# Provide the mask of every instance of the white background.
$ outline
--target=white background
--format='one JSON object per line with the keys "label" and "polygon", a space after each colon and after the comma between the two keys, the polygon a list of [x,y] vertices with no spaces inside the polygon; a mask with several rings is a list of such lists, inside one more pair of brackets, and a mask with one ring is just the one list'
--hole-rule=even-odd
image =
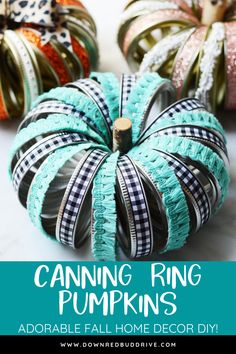
{"label": "white background", "polygon": [[[46,238],[39,233],[31,223],[25,210],[18,201],[7,175],[7,169],[8,153],[14,137],[17,128],[18,122],[0,123],[0,260],[79,260],[88,260],[92,259],[89,241],[80,251],[75,251],[65,247],[52,240]],[[223,121],[228,131],[229,127],[231,132],[227,134],[231,161],[231,167],[232,181],[229,196],[221,212],[212,220],[196,235],[190,237],[186,246],[181,250],[172,252],[159,258],[160,259],[177,260],[236,260],[236,147],[236,122],[236,114],[225,114]],[[116,36],[120,15],[125,2],[124,0],[118,0],[114,1],[106,0],[83,0],[84,3],[92,14],[97,24],[100,50],[100,71],[112,71],[118,75],[123,72],[127,72],[128,68],[119,50],[116,40]]]}

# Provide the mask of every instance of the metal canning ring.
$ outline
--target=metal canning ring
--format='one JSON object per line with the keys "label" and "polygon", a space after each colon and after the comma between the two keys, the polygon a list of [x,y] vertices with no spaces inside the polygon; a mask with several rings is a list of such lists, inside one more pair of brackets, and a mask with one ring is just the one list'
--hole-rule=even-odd
{"label": "metal canning ring", "polygon": [[[95,36],[97,35],[97,31],[95,22],[93,19],[93,18],[85,7],[82,3],[76,0],[59,0],[59,3],[61,3],[66,6],[67,6],[67,10],[69,11],[69,14],[75,17],[80,19],[84,24],[86,26],[93,32]],[[79,8],[78,6],[79,4]]]}
{"label": "metal canning ring", "polygon": [[[77,167],[81,162],[83,158],[86,153],[86,150],[82,150],[76,153],[73,157],[66,161],[66,163],[60,169],[55,177],[51,183],[49,188],[46,193],[42,208],[41,216],[40,216],[43,229],[50,235],[56,237],[56,229],[57,221],[61,206],[62,201],[71,178],[71,176]],[[84,217],[88,220],[86,214]]]}
{"label": "metal canning ring", "polygon": [[56,51],[61,57],[64,62],[65,67],[67,71],[69,74],[70,80],[76,80],[79,76],[80,78],[84,77],[84,69],[82,63],[77,55],[75,55],[74,50],[73,43],[75,46],[75,43],[73,40],[72,43],[73,52],[72,52],[56,40],[51,40],[50,42]]}
{"label": "metal canning ring", "polygon": [[[93,150],[88,152],[87,152],[78,165],[71,178],[63,198],[58,216],[56,231],[56,236],[59,241],[74,248],[78,247],[87,235],[88,225],[84,225],[84,219],[81,224],[77,223],[84,208],[83,202],[88,192],[96,172],[99,167],[108,154],[100,150]],[[90,218],[87,214],[89,222]]]}
{"label": "metal canning ring", "polygon": [[[181,27],[182,26],[198,24],[198,20],[194,17],[179,10],[160,10],[147,15],[142,16],[133,21],[133,22],[128,29],[122,44],[122,49],[127,60],[133,70],[137,69],[137,62],[142,61],[139,57],[139,49],[143,57],[144,55],[156,42],[155,36],[152,36],[151,32],[158,28],[167,28],[172,26],[175,24]],[[139,45],[142,40],[143,47]]]}
{"label": "metal canning ring", "polygon": [[[37,171],[37,166],[39,166],[47,156],[58,148],[81,143],[87,142],[90,140],[82,135],[78,133],[60,133],[51,135],[43,139],[39,142],[35,144],[29,149],[26,152],[17,163],[14,168],[13,173],[13,185],[18,194],[19,199],[24,206],[26,206],[27,195],[27,191],[34,176]],[[24,180],[29,172],[32,174],[30,179],[28,178],[27,184]],[[23,186],[23,191],[21,190]],[[34,172],[32,173],[32,169]]]}
{"label": "metal canning ring", "polygon": [[85,77],[89,77],[90,71],[90,60],[89,55],[86,49],[82,44],[77,33],[74,33],[73,29],[72,28],[71,35],[71,39],[72,43],[73,51],[75,54],[74,56],[78,62],[79,60],[82,65],[82,71]]}
{"label": "metal canning ring", "polygon": [[192,111],[199,110],[205,110],[205,106],[199,101],[200,100],[187,98],[178,101],[172,104],[158,114],[152,121],[142,132],[137,143],[138,144],[142,143],[145,140],[149,137],[148,132],[152,127],[156,123],[161,120],[173,117],[176,113]]}
{"label": "metal canning ring", "polygon": [[[126,237],[131,237],[127,244],[130,244],[130,248],[124,247],[131,258],[146,256],[152,253],[153,247],[153,235],[150,211],[148,205],[143,185],[135,165],[127,155],[123,155],[118,161],[118,169],[119,171],[118,178],[125,208],[127,212],[128,224],[128,235],[126,231]],[[121,235],[120,242],[126,244],[123,240]]]}
{"label": "metal canning ring", "polygon": [[202,164],[196,161],[192,161],[190,158],[186,157],[178,156],[179,159],[184,162],[199,180],[204,186],[204,188],[206,192],[211,203],[212,209],[212,214],[215,211],[220,200],[222,194],[221,191],[219,184],[217,180],[213,174],[207,170],[207,168]]}
{"label": "metal canning ring", "polygon": [[32,59],[26,46],[19,36],[13,31],[6,29],[1,46],[2,54],[4,58],[2,62],[3,71],[8,75],[8,80],[5,79],[6,76],[1,75],[2,90],[4,86],[4,91],[3,95],[9,116],[14,117],[19,117],[26,113],[30,107],[31,100],[36,98],[39,94],[38,77],[37,67],[33,65]]}
{"label": "metal canning ring", "polygon": [[153,12],[158,10],[165,9],[178,9],[178,5],[173,2],[167,1],[160,1],[146,0],[144,1],[134,1],[127,6],[125,10],[121,16],[121,23],[118,32],[118,42],[120,46],[121,47],[126,33],[132,21],[136,18]]}
{"label": "metal canning ring", "polygon": [[24,43],[19,36],[15,32],[10,30],[5,30],[4,37],[7,42],[9,46],[13,45],[12,49],[15,53],[17,59],[16,62],[19,66],[22,71],[25,85],[24,95],[25,97],[25,104],[23,113],[25,114],[29,109],[32,101],[33,101],[38,97],[39,93],[39,84],[37,79],[40,75],[36,72],[37,68],[33,65],[32,60],[27,48]]}
{"label": "metal canning ring", "polygon": [[174,135],[198,141],[209,147],[219,155],[223,160],[227,168],[229,169],[229,164],[228,153],[223,139],[220,134],[213,129],[211,129],[204,127],[197,126],[193,124],[190,125],[186,124],[181,125],[169,126],[165,128],[158,129],[158,130],[151,133],[145,140],[155,137],[166,135]]}
{"label": "metal canning ring", "polygon": [[90,126],[90,127],[100,135],[102,135],[97,126],[95,122],[94,122],[86,116],[84,112],[78,109],[74,106],[70,104],[67,104],[58,100],[43,100],[40,104],[29,112],[24,119],[20,125],[18,129],[19,132],[22,129],[27,127],[30,123],[35,122],[40,119],[45,118],[51,114],[55,113],[56,114],[72,115],[79,119],[80,119]]}
{"label": "metal canning ring", "polygon": [[90,97],[97,106],[101,113],[104,119],[105,124],[110,137],[111,137],[112,129],[112,122],[110,118],[109,109],[106,102],[106,98],[101,88],[97,83],[97,82],[91,79],[82,79],[72,83],[65,85],[68,87],[76,88],[78,89]]}
{"label": "metal canning ring", "polygon": [[177,90],[177,99],[184,96],[188,96],[187,87],[187,83],[189,79],[190,72],[200,52],[206,38],[207,32],[207,26],[203,26],[198,28],[193,32],[190,35],[180,48],[174,60],[173,66],[172,81]]}
{"label": "metal canning ring", "polygon": [[188,167],[188,166],[175,156],[173,154],[169,154],[159,149],[158,152],[166,159],[168,163],[174,170],[176,175],[181,181],[185,187],[185,191],[190,191],[186,194],[191,197],[191,202],[194,208],[196,219],[196,224],[191,226],[192,230],[198,231],[201,226],[209,220],[211,213],[211,205],[208,196],[205,191],[204,187],[201,183],[193,173]]}
{"label": "metal canning ring", "polygon": [[136,160],[135,163],[140,174],[143,184],[145,192],[149,207],[151,218],[153,233],[153,252],[159,252],[164,249],[167,242],[168,236],[168,227],[166,211],[162,201],[162,194],[160,193],[147,170],[142,167]]}
{"label": "metal canning ring", "polygon": [[[34,122],[42,118],[46,118],[49,114],[58,112],[56,110],[57,108],[59,113],[66,113],[66,112],[70,113],[69,106],[67,111],[67,105],[62,104],[61,105],[59,101],[55,100],[49,100],[51,101],[46,100],[48,101],[44,101],[37,106],[37,108],[34,108],[27,114],[19,125],[18,130],[18,132],[23,129],[27,127],[30,123]],[[73,111],[74,106],[72,109],[71,107],[71,114]]]}
{"label": "metal canning ring", "polygon": [[172,85],[170,81],[166,80],[162,80],[164,81],[159,85],[147,104],[146,109],[144,113],[142,126],[141,130],[142,132],[149,128],[156,119],[156,116],[161,114],[166,107],[167,107],[175,101],[176,93],[175,95],[175,90]]}
{"label": "metal canning ring", "polygon": [[40,35],[35,29],[26,27],[24,28],[25,27],[19,29],[20,32],[24,35],[26,39],[43,53],[46,57],[50,64],[52,69],[53,69],[57,76],[57,80],[59,81],[61,85],[65,84],[72,79],[71,78],[71,77],[63,57],[61,56],[60,52],[51,41],[46,44],[42,44]]}
{"label": "metal canning ring", "polygon": [[98,44],[95,36],[93,32],[79,20],[73,17],[68,15],[67,17],[68,19],[67,25],[69,30],[74,32],[72,33],[77,33],[77,37],[83,42],[85,48],[89,55],[91,67],[91,70],[95,70],[97,68],[98,56]]}

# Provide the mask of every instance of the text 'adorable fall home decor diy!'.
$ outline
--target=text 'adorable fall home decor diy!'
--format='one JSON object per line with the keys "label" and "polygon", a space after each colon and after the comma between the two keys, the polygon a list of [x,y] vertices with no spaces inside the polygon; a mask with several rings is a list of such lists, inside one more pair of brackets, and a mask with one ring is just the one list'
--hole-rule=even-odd
{"label": "text 'adorable fall home decor diy!'", "polygon": [[41,94],[52,88],[89,75],[91,69],[95,70],[98,60],[98,49],[96,39],[96,28],[93,19],[81,2],[77,0],[37,0],[33,1],[7,0],[0,0],[0,116],[0,120],[22,117],[28,112],[33,101]]}
{"label": "text 'adorable fall home decor diy!'", "polygon": [[219,106],[223,106],[227,109],[236,109],[236,0],[133,0],[128,3],[122,16],[118,37],[119,44],[130,66],[134,71],[138,70],[142,73],[151,71],[158,72],[163,76],[171,78],[177,90],[178,97],[194,96],[199,99],[213,111]]}
{"label": "text 'adorable fall home decor diy!'", "polygon": [[111,74],[92,73],[89,79],[81,79],[62,88],[56,88],[38,98],[33,109],[25,118],[20,127],[11,152],[10,165],[10,173],[15,190],[22,205],[27,208],[32,222],[44,233],[66,245],[77,248],[91,235],[92,252],[97,260],[114,260],[116,256],[116,240],[129,258],[143,257],[182,247],[185,243],[189,234],[199,230],[222,205],[225,198],[229,180],[228,169],[228,159],[223,129],[215,117],[207,112],[203,104],[198,100],[189,98],[174,102],[175,91],[169,80],[160,78],[157,73],[147,73],[140,77],[133,75],[123,75],[120,82]]}

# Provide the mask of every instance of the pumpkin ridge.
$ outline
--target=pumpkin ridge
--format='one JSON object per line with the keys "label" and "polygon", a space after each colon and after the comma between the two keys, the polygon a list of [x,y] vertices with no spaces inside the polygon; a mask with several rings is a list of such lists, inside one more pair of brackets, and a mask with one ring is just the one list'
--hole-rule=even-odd
{"label": "pumpkin ridge", "polygon": [[75,120],[73,116],[70,116],[53,114],[49,116],[49,117],[45,119],[41,119],[35,122],[30,123],[28,127],[24,128],[19,132],[14,141],[12,148],[10,152],[9,168],[9,172],[11,176],[10,168],[11,162],[17,150],[22,146],[28,141],[40,135],[48,133],[50,131],[51,133],[60,131],[64,131],[79,132],[86,135],[90,136],[92,139],[96,140],[101,143],[104,148],[109,151],[109,148],[105,146],[103,139],[93,130],[81,120]]}
{"label": "pumpkin ridge", "polygon": [[139,79],[131,92],[125,109],[125,113],[132,123],[132,128],[133,144],[136,143],[141,132],[142,123],[142,118],[144,115],[151,98],[159,85],[165,81],[158,74],[149,73]]}
{"label": "pumpkin ridge", "polygon": [[86,96],[86,95],[74,88],[69,88],[69,87],[65,90],[60,87],[59,88],[53,89],[49,92],[44,94],[37,99],[34,104],[33,107],[45,100],[54,99],[58,99],[60,96],[60,102],[71,105],[75,107],[80,109],[80,111],[85,113],[86,117],[90,120],[94,122],[101,134],[105,138],[108,145],[109,145],[110,139],[108,131],[105,123],[102,114],[95,103]]}
{"label": "pumpkin ridge", "polygon": [[129,154],[139,166],[141,164],[151,177],[158,189],[163,195],[162,201],[165,207],[168,220],[168,239],[165,247],[162,251],[162,253],[173,249],[182,247],[189,233],[189,223],[190,221],[188,209],[185,197],[179,182],[173,171],[169,166],[165,159],[152,149],[148,147],[143,149],[136,147]]}
{"label": "pumpkin ridge", "polygon": [[216,177],[220,187],[222,195],[217,211],[220,209],[226,197],[229,181],[229,176],[224,164],[221,158],[214,152],[209,148],[195,141],[190,140],[181,138],[176,136],[160,136],[156,141],[152,141],[151,148],[156,148],[160,147],[164,150],[170,153],[175,153],[184,156],[189,157],[191,160],[200,162],[201,163],[212,172],[212,174]]}
{"label": "pumpkin ridge", "polygon": [[[93,204],[92,202],[93,214],[92,239],[92,250],[95,260],[101,261],[102,260],[108,261],[116,259],[115,248],[115,240],[117,224],[117,216],[115,196],[116,174],[116,169],[119,156],[119,151],[110,155],[106,160],[99,170],[95,178],[92,192]],[[105,185],[107,188],[103,189]]]}
{"label": "pumpkin ridge", "polygon": [[222,137],[225,143],[226,143],[225,135],[224,132],[223,128],[213,115],[207,112],[201,111],[203,112],[187,112],[175,113],[173,117],[171,118],[167,118],[158,120],[144,136],[144,137],[149,136],[160,129],[165,128],[169,126],[174,126],[179,124],[183,124],[183,125],[187,123],[190,124],[199,125],[199,127],[204,127],[216,130]]}
{"label": "pumpkin ridge", "polygon": [[35,226],[39,228],[43,234],[51,238],[52,238],[52,235],[48,235],[43,228],[41,220],[41,214],[45,197],[50,184],[53,180],[60,169],[65,164],[67,160],[80,151],[85,149],[86,150],[92,147],[99,147],[101,146],[91,143],[83,144],[77,146],[71,146],[63,148],[57,150],[52,154],[43,162],[33,180],[28,194],[27,203],[28,212],[31,220]]}
{"label": "pumpkin ridge", "polygon": [[110,117],[113,122],[119,115],[119,84],[117,78],[112,73],[108,73],[102,74],[96,72],[92,72],[90,76],[92,79],[95,78],[100,82],[101,86],[103,89],[107,102],[110,114]]}

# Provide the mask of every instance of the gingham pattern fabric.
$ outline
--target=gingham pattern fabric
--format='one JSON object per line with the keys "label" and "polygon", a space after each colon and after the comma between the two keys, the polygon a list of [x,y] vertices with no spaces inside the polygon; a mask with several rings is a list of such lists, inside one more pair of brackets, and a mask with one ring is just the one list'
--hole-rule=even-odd
{"label": "gingham pattern fabric", "polygon": [[166,109],[161,112],[152,122],[142,133],[139,138],[138,144],[142,141],[144,141],[143,137],[150,128],[159,120],[164,119],[171,118],[177,113],[182,113],[188,111],[192,111],[197,109],[201,109],[205,110],[206,108],[198,99],[192,98],[186,98],[172,105]]}
{"label": "gingham pattern fabric", "polygon": [[75,87],[82,91],[86,94],[91,97],[91,98],[98,107],[102,114],[105,120],[106,125],[108,129],[108,131],[111,135],[112,123],[112,121],[110,117],[110,114],[109,109],[107,105],[105,96],[102,89],[100,85],[97,84],[94,80],[90,79],[82,79],[77,81],[72,84],[69,84],[66,86]]}
{"label": "gingham pattern fabric", "polygon": [[123,117],[125,114],[125,109],[131,92],[136,83],[137,78],[135,74],[124,74],[121,76],[120,95],[120,109],[119,113],[120,117]]}
{"label": "gingham pattern fabric", "polygon": [[73,174],[70,181],[71,187],[66,197],[66,201],[65,206],[62,213],[62,216],[58,218],[57,232],[58,234],[56,235],[58,239],[62,243],[74,247],[75,239],[75,231],[76,222],[80,212],[82,206],[90,185],[94,177],[96,172],[103,161],[108,154],[100,150],[96,149],[91,152],[83,163],[79,171],[75,170],[75,175]]}
{"label": "gingham pattern fabric", "polygon": [[210,216],[211,210],[210,204],[207,196],[201,184],[191,171],[191,170],[187,168],[185,164],[175,158],[157,149],[161,156],[165,158],[171,168],[173,168],[177,177],[181,180],[186,187],[188,189],[195,200],[198,206],[201,218],[201,224],[206,223]]}
{"label": "gingham pattern fabric", "polygon": [[153,242],[153,237],[151,219],[150,212],[148,206],[144,189],[139,174],[136,169],[133,163],[128,156],[122,156],[118,162],[118,167],[120,172],[122,176],[127,190],[130,203],[126,203],[131,205],[131,211],[133,218],[134,226],[134,230],[130,229],[131,235],[131,243],[135,243],[133,245],[135,254],[132,256],[136,257],[140,257],[148,255],[152,252]]}
{"label": "gingham pattern fabric", "polygon": [[221,139],[215,134],[206,129],[196,126],[191,125],[187,126],[188,125],[185,125],[181,126],[176,126],[162,129],[152,134],[147,138],[149,138],[152,136],[174,135],[185,137],[189,137],[198,138],[204,140],[209,141],[216,145],[222,150],[226,153],[227,153],[225,145],[222,139]]}
{"label": "gingham pattern fabric", "polygon": [[41,103],[35,108],[29,112],[25,118],[21,127],[21,129],[24,125],[24,124],[28,119],[32,119],[34,116],[47,115],[47,116],[53,113],[59,114],[72,115],[77,118],[82,120],[86,123],[94,130],[101,135],[101,133],[97,127],[94,121],[87,117],[85,113],[75,108],[74,106],[67,104],[62,103],[59,101],[50,102],[46,101]]}
{"label": "gingham pattern fabric", "polygon": [[77,144],[89,141],[87,137],[78,133],[61,133],[45,138],[39,145],[37,142],[36,147],[33,146],[28,152],[26,156],[23,156],[15,168],[13,172],[13,186],[17,191],[23,179],[26,174],[32,167],[35,164],[41,159],[45,157],[50,153],[61,147],[64,147],[68,145],[76,143]]}

